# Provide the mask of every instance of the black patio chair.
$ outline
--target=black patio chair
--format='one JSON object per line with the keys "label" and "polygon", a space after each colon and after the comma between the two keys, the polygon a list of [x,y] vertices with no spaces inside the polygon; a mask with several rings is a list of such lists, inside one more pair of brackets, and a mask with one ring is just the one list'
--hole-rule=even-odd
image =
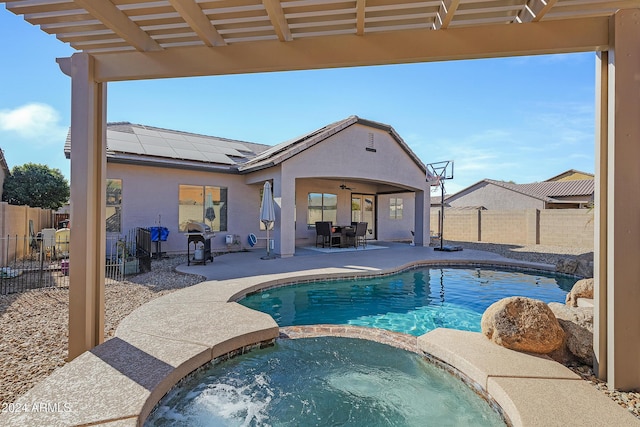
{"label": "black patio chair", "polygon": [[327,243],[329,247],[334,246],[334,239],[338,238],[338,246],[340,239],[340,234],[332,232],[332,222],[324,221],[319,221],[315,223],[316,225],[316,246],[317,248],[319,243],[318,239],[320,236],[323,249]]}
{"label": "black patio chair", "polygon": [[349,240],[349,242],[353,244],[356,249],[361,245],[366,248],[366,235],[368,223],[366,222],[359,222],[355,224],[355,228],[347,231],[346,236]]}

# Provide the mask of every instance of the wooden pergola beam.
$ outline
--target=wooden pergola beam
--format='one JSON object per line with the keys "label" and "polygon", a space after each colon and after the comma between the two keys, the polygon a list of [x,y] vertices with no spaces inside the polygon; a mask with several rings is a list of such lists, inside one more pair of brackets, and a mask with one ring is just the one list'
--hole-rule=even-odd
{"label": "wooden pergola beam", "polygon": [[223,38],[207,17],[199,6],[193,0],[168,0],[174,8],[191,28],[196,32],[200,38],[206,45],[211,47],[216,46],[224,46],[226,43]]}
{"label": "wooden pergola beam", "polygon": [[84,9],[96,18],[100,20],[103,24],[115,32],[121,38],[141,52],[159,51],[164,49],[158,43],[142,30],[111,2],[105,1],[75,0],[76,4]]}
{"label": "wooden pergola beam", "polygon": [[159,52],[130,52],[95,54],[95,77],[98,82],[264,72],[424,62],[560,53],[596,51],[606,50],[609,44],[609,17],[596,17],[563,21],[545,21],[532,24],[502,25],[450,28],[445,31],[413,30],[369,34],[365,36],[343,35],[298,39],[284,44],[277,40],[231,45],[213,48],[205,47],[187,47],[180,49],[169,49]]}

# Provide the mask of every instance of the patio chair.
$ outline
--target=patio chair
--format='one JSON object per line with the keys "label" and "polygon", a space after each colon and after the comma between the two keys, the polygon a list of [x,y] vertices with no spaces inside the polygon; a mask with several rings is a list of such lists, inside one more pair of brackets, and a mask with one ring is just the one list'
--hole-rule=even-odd
{"label": "patio chair", "polygon": [[319,243],[318,239],[320,236],[322,245],[323,249],[327,243],[329,247],[333,246],[335,238],[340,238],[340,234],[332,232],[332,223],[325,221],[319,221],[315,223],[316,225],[316,246],[317,248]]}
{"label": "patio chair", "polygon": [[355,229],[349,230],[345,233],[347,237],[356,249],[361,245],[366,248],[366,235],[368,223],[366,222],[359,222],[355,225]]}

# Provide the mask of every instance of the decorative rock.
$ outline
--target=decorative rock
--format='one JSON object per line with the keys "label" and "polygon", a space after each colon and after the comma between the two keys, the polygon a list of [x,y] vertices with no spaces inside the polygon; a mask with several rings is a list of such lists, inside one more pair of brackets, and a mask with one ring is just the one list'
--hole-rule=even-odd
{"label": "decorative rock", "polygon": [[549,307],[556,317],[566,336],[565,342],[568,352],[578,361],[587,365],[592,365],[594,356],[593,345],[593,309],[589,308],[574,307],[563,305],[559,303],[549,303]]}
{"label": "decorative rock", "polygon": [[481,322],[482,333],[491,340],[497,344],[513,350],[544,354],[549,353],[561,347],[565,336],[564,332],[554,314],[544,302],[538,300],[522,297],[510,297],[498,301],[493,304],[484,312]]}
{"label": "decorative rock", "polygon": [[577,300],[579,298],[584,298],[593,299],[594,291],[594,281],[593,277],[588,279],[583,279],[576,282],[566,297],[566,304],[572,307],[578,307]]}
{"label": "decorative rock", "polygon": [[567,274],[571,274],[583,277],[593,277],[593,253],[580,255],[576,258],[567,258],[559,260],[556,265],[556,271]]}

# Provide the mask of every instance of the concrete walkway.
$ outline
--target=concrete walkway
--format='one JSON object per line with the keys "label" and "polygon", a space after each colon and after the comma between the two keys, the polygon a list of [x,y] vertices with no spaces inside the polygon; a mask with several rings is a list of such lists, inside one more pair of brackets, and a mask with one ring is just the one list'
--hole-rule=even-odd
{"label": "concrete walkway", "polygon": [[288,258],[278,258],[266,260],[260,258],[266,255],[265,249],[233,253],[215,257],[213,262],[187,266],[186,262],[176,269],[182,272],[201,275],[210,280],[226,280],[252,276],[300,272],[309,273],[315,271],[337,270],[349,272],[356,272],[396,270],[401,266],[421,261],[437,263],[467,263],[476,261],[481,263],[494,262],[516,266],[531,266],[545,270],[555,270],[554,266],[546,264],[533,264],[505,258],[493,253],[467,249],[457,252],[440,252],[431,247],[416,247],[401,243],[387,242],[377,242],[368,244],[369,249],[373,246],[384,246],[386,249],[365,250],[361,248],[357,250],[334,249],[327,254],[304,248],[296,248],[296,255]]}
{"label": "concrete walkway", "polygon": [[[180,271],[204,275],[210,280],[158,298],[138,308],[122,321],[113,338],[62,367],[21,397],[0,415],[0,426],[44,426],[99,425],[114,427],[136,426],[142,423],[159,400],[175,383],[198,367],[212,360],[218,360],[273,342],[281,331],[271,317],[232,302],[243,295],[258,289],[299,281],[346,276],[359,276],[388,273],[422,263],[469,265],[486,264],[520,266],[525,264],[480,251],[436,252],[431,248],[385,243],[386,249],[326,254],[300,249],[297,256],[284,259],[262,260],[263,252],[257,251],[224,255],[205,265],[181,266]],[[596,425],[639,426],[638,420],[565,367],[547,358],[515,352],[494,345],[477,333],[438,329],[416,339],[415,351],[449,367],[493,398],[514,426],[591,426]],[[328,327],[321,330],[341,334],[345,327]]]}

